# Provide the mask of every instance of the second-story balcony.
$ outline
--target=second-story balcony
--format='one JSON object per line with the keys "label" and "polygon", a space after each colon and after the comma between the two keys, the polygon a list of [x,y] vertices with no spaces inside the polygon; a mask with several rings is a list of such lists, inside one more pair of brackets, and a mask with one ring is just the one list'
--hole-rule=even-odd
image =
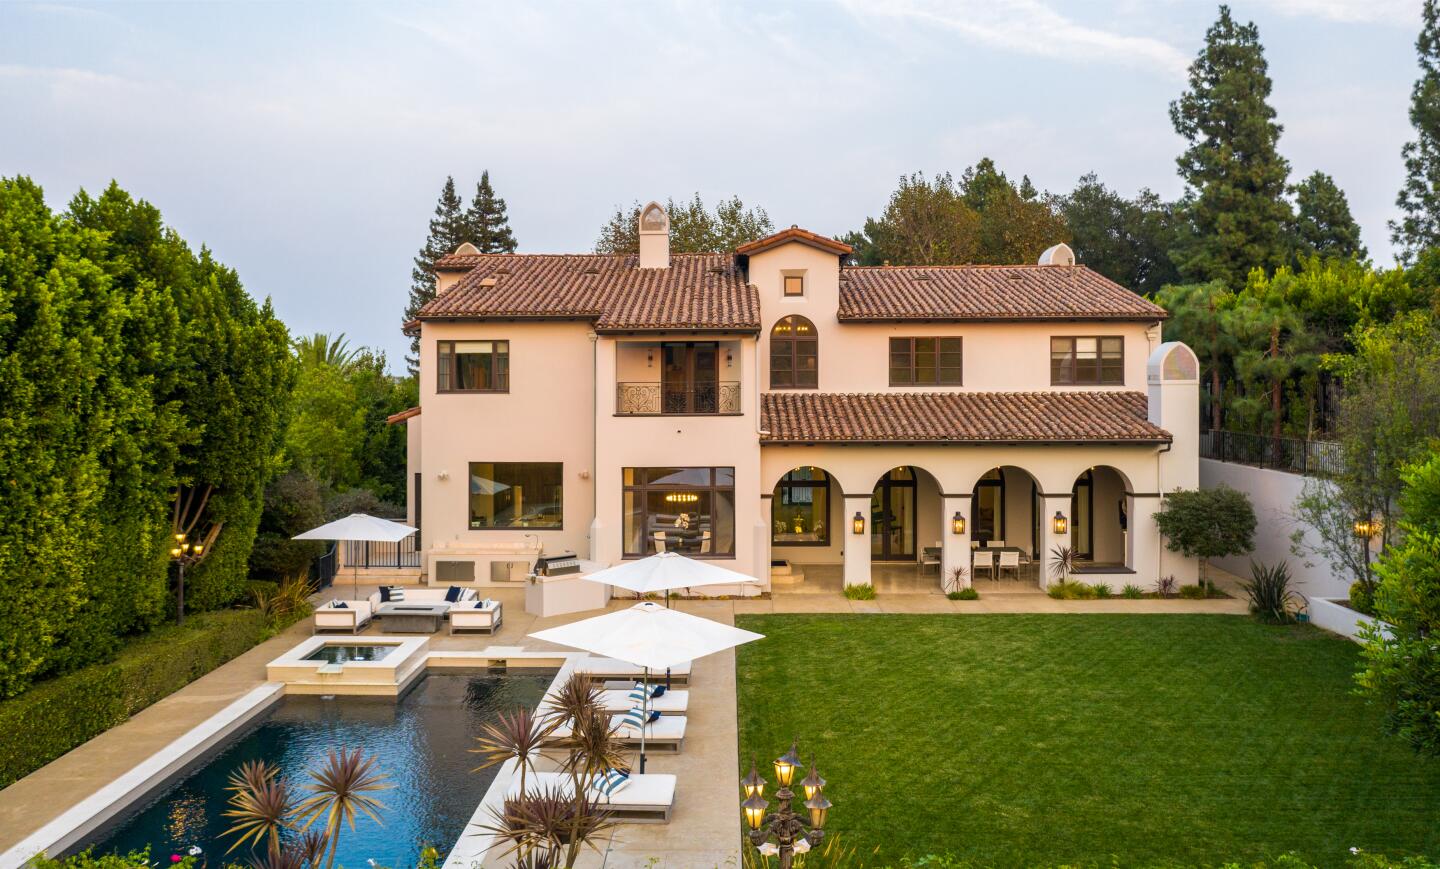
{"label": "second-story balcony", "polygon": [[647,382],[617,382],[616,415],[737,415],[741,413],[741,384],[737,381],[719,381],[712,383],[684,384],[671,385],[659,381]]}

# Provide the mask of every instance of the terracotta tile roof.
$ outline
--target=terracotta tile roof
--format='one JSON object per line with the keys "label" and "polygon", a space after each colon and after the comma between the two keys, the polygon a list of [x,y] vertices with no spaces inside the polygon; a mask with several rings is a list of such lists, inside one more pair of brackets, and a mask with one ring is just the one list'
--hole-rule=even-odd
{"label": "terracotta tile roof", "polygon": [[437,271],[468,271],[486,257],[482,255],[450,253],[441,257],[435,262],[433,269]]}
{"label": "terracotta tile roof", "polygon": [[847,267],[841,272],[838,317],[841,321],[930,320],[1108,320],[1153,321],[1166,318],[1164,309],[1083,266],[971,266],[931,267]]}
{"label": "terracotta tile roof", "polygon": [[[672,254],[669,269],[639,269],[636,255],[560,255],[494,254],[462,257],[471,269],[459,282],[424,306],[417,315],[420,320],[481,317],[487,318],[592,319],[598,331],[669,329],[725,331],[756,331],[760,328],[758,295],[729,254]],[[444,258],[460,262],[461,256]]]}
{"label": "terracotta tile roof", "polygon": [[1088,391],[1084,392],[979,392],[852,394],[804,392],[763,393],[762,398],[762,428],[771,433],[760,440],[762,444],[916,442],[1157,443],[1171,440],[1171,435],[1147,421],[1147,397],[1140,392]]}
{"label": "terracotta tile roof", "polygon": [[422,411],[421,406],[415,406],[388,416],[386,419],[387,424],[396,424],[420,415]]}
{"label": "terracotta tile roof", "polygon": [[790,242],[796,242],[840,255],[850,254],[853,249],[850,245],[800,228],[796,225],[761,239],[746,243],[736,248],[735,253],[742,255],[753,255]]}

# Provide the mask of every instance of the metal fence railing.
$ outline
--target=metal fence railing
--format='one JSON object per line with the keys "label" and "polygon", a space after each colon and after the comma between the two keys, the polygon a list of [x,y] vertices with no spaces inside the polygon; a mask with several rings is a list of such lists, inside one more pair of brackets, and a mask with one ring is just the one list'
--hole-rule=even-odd
{"label": "metal fence railing", "polygon": [[331,586],[338,569],[338,546],[332,543],[328,551],[314,560],[311,573],[312,580],[317,588],[327,588]]}
{"label": "metal fence railing", "polygon": [[1334,442],[1275,437],[1239,432],[1213,430],[1200,432],[1200,457],[1314,476],[1333,476],[1342,469],[1343,461],[1340,444]]}
{"label": "metal fence railing", "polygon": [[344,541],[344,565],[348,567],[361,568],[415,568],[421,565],[420,553],[416,549],[416,534],[396,542],[360,541]]}

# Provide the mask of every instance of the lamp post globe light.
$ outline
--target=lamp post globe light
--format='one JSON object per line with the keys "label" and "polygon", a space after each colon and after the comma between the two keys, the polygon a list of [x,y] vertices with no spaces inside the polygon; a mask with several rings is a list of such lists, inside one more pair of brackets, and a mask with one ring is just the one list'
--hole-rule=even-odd
{"label": "lamp post globe light", "polygon": [[203,557],[205,548],[203,543],[189,543],[186,534],[176,532],[174,536],[174,543],[169,552],[171,558],[177,565],[177,625],[183,625],[185,612],[184,605],[184,593],[185,589],[184,574],[187,566],[199,562]]}
{"label": "lamp post globe light", "polygon": [[791,788],[796,773],[801,764],[797,744],[793,742],[790,751],[773,762],[778,789],[775,794],[777,804],[773,812],[768,812],[769,804],[763,797],[765,782],[752,762],[751,772],[740,782],[745,798],[741,804],[750,842],[762,856],[778,855],[780,869],[790,869],[795,853],[805,853],[823,840],[825,824],[832,804],[822,793],[827,781],[816,770],[813,758],[807,775],[799,784],[805,795],[804,807],[808,812],[808,820],[793,809],[796,795]]}

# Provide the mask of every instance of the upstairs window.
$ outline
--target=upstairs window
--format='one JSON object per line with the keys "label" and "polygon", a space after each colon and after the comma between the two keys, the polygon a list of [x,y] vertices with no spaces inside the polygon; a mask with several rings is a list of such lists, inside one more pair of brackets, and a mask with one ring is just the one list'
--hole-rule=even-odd
{"label": "upstairs window", "polygon": [[509,381],[508,341],[440,341],[437,347],[437,391],[442,392],[508,392]]}
{"label": "upstairs window", "polygon": [[799,297],[804,295],[804,279],[802,275],[783,275],[783,294],[787,297]]}
{"label": "upstairs window", "polygon": [[889,342],[889,384],[893,386],[962,385],[963,375],[963,352],[962,337],[911,338],[891,338]]}
{"label": "upstairs window", "polygon": [[780,319],[772,329],[770,344],[770,385],[772,389],[818,389],[818,338],[813,323],[803,316],[792,315]]}
{"label": "upstairs window", "polygon": [[1118,336],[1098,337],[1051,337],[1051,385],[1124,385],[1123,338]]}

